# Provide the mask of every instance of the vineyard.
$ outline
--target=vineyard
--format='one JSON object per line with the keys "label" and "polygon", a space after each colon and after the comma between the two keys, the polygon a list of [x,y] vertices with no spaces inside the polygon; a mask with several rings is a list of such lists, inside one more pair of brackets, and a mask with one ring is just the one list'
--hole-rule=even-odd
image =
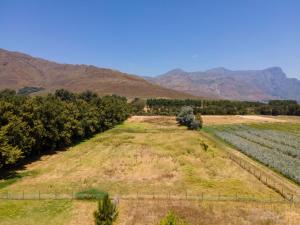
{"label": "vineyard", "polygon": [[274,129],[275,127],[263,129],[260,127],[254,127],[250,125],[235,125],[231,126],[213,127],[214,134],[226,142],[232,145],[247,155],[257,160],[294,181],[300,184],[300,137],[298,132],[291,132]]}

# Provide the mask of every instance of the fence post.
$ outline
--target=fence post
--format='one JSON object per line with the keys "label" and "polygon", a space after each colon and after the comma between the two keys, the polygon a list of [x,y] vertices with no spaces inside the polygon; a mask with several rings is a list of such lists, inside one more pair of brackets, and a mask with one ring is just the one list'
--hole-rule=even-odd
{"label": "fence post", "polygon": [[202,202],[204,199],[204,195],[202,191]]}
{"label": "fence post", "polygon": [[39,196],[38,198],[40,201],[40,191],[38,192]]}

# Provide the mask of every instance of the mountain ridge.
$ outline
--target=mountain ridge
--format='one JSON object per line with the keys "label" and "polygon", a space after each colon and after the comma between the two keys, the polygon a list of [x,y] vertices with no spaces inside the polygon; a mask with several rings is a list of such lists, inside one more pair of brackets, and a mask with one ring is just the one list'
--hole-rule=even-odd
{"label": "mountain ridge", "polygon": [[211,98],[216,98],[238,100],[260,101],[276,99],[291,99],[300,101],[300,81],[295,78],[288,78],[281,68],[276,66],[260,70],[232,70],[222,67],[218,67],[203,71],[198,71],[188,72],[178,68],[157,76],[146,79],[154,83],[168,88],[196,95],[207,96]]}
{"label": "mountain ridge", "polygon": [[9,88],[17,90],[24,87],[43,87],[46,92],[52,92],[57,89],[63,88],[71,91],[78,92],[84,91],[88,89],[96,92],[101,95],[114,94],[125,96],[131,98],[137,97],[144,98],[155,98],[159,97],[164,98],[196,98],[193,95],[174,90],[168,89],[149,82],[138,76],[120,72],[120,71],[104,68],[100,68],[92,65],[76,64],[65,64],[30,56],[30,55],[18,52],[0,49],[0,89]]}

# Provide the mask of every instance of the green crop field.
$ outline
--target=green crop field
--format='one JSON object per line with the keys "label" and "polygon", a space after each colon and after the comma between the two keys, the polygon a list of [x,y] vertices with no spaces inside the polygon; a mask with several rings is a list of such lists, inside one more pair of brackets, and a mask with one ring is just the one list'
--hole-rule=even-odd
{"label": "green crop field", "polygon": [[209,129],[212,132],[218,137],[237,148],[242,152],[251,157],[298,183],[300,183],[300,124],[276,123],[270,123],[268,124],[260,124],[238,125],[229,125],[215,126]]}

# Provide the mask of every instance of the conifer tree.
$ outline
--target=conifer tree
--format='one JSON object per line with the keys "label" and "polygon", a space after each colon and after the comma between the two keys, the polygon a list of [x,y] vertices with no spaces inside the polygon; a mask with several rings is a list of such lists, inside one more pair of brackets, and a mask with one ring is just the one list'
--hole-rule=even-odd
{"label": "conifer tree", "polygon": [[94,212],[95,224],[96,225],[112,225],[115,220],[117,219],[118,213],[116,206],[109,198],[109,195],[105,195],[103,199],[99,200],[98,206],[98,210]]}

